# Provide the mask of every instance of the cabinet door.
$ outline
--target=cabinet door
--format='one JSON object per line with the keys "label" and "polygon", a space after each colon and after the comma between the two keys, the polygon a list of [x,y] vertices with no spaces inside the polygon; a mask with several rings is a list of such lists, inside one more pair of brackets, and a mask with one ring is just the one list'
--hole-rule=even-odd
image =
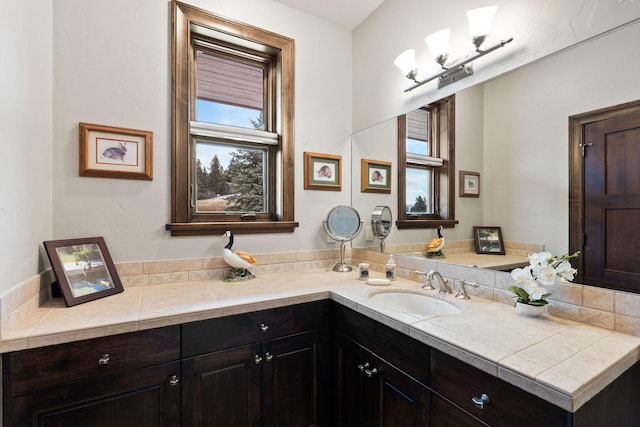
{"label": "cabinet door", "polygon": [[338,379],[339,391],[338,395],[339,425],[345,427],[358,426],[367,427],[371,426],[392,427],[429,427],[429,391],[427,387],[346,337],[338,335]]}
{"label": "cabinet door", "polygon": [[[371,395],[366,401],[374,403],[367,413],[373,416],[372,422],[367,424],[371,426],[394,427],[424,427],[429,426],[429,391],[426,387],[392,366],[375,357],[371,360],[375,370],[370,378],[365,369],[365,391],[370,385],[373,393],[365,393],[364,396]],[[376,405],[376,395],[379,399]],[[371,380],[371,385],[366,383]]]}
{"label": "cabinet door", "polygon": [[329,410],[327,400],[329,386],[327,337],[325,330],[317,330],[262,342],[263,372],[262,381],[263,427],[296,427],[328,425]]}
{"label": "cabinet door", "polygon": [[156,426],[161,427],[180,426],[180,406],[179,361],[166,364],[73,384],[56,387],[11,398],[4,409],[5,426],[62,427],[125,427]]}
{"label": "cabinet door", "polygon": [[183,360],[183,393],[182,397],[183,413],[183,427],[260,427],[261,409],[261,366],[262,360],[260,344],[253,344],[198,356]]}

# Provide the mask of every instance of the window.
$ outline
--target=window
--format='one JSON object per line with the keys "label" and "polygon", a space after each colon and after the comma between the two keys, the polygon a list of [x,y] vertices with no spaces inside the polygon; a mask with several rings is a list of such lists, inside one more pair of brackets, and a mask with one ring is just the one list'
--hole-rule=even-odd
{"label": "window", "polygon": [[453,227],[457,222],[454,215],[455,191],[454,157],[455,149],[455,96],[447,98],[398,117],[398,228],[432,228],[440,226]]}
{"label": "window", "polygon": [[247,25],[216,16],[191,6],[174,1],[172,43],[172,172],[171,223],[166,225],[173,235],[215,234],[230,229],[237,233],[290,232],[299,225],[294,221],[293,120],[294,40]]}

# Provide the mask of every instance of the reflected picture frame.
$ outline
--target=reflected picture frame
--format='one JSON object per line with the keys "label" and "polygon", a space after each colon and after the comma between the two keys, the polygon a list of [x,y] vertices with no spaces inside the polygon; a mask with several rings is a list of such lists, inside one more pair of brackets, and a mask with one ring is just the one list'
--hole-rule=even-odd
{"label": "reflected picture frame", "polygon": [[68,307],[77,305],[108,296],[123,292],[123,287],[103,237],[92,237],[72,239],[47,241],[43,243],[60,290]]}
{"label": "reflected picture frame", "polygon": [[501,227],[497,226],[474,226],[473,231],[475,250],[477,254],[505,255],[505,248],[502,234]]}
{"label": "reflected picture frame", "polygon": [[116,178],[146,180],[153,180],[152,154],[153,132],[147,131],[79,122],[79,175],[86,177]]}
{"label": "reflected picture frame", "polygon": [[361,158],[361,192],[380,193],[391,193],[392,171],[392,163],[388,162]]}
{"label": "reflected picture frame", "polygon": [[477,172],[459,170],[459,197],[473,197],[478,198],[480,195],[480,174]]}
{"label": "reflected picture frame", "polygon": [[304,152],[304,190],[311,190],[341,191],[342,175],[342,166],[341,168],[342,157],[338,155],[325,154],[310,152]]}

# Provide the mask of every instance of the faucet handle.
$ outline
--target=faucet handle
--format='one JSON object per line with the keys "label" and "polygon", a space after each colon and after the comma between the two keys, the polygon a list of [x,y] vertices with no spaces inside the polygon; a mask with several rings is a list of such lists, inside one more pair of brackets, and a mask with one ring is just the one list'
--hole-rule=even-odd
{"label": "faucet handle", "polygon": [[422,285],[421,289],[426,290],[435,290],[435,288],[432,284],[431,278],[428,273],[416,270],[414,273],[422,276],[422,281],[423,285]]}
{"label": "faucet handle", "polygon": [[458,293],[455,298],[463,299],[467,300],[471,298],[469,296],[467,293],[465,285],[466,286],[470,286],[474,288],[478,288],[479,286],[476,282],[472,282],[464,280],[462,280],[460,284],[460,288]]}

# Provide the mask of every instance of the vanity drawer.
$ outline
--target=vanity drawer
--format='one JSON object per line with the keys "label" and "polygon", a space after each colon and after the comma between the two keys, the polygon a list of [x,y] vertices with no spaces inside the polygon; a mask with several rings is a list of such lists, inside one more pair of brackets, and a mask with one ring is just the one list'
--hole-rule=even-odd
{"label": "vanity drawer", "polygon": [[259,311],[200,321],[183,325],[182,333],[183,339],[182,349],[184,358],[216,351],[312,330],[328,327],[329,305],[329,300],[318,301]]}
{"label": "vanity drawer", "polygon": [[178,325],[162,328],[117,335],[8,353],[3,356],[4,379],[9,382],[8,392],[12,396],[95,378],[124,372],[180,359],[180,330]]}
{"label": "vanity drawer", "polygon": [[[559,426],[566,427],[570,416],[566,411],[517,387],[448,355],[432,348],[431,358],[431,384],[433,390],[484,422],[494,427],[503,426]],[[472,401],[473,397],[479,399],[484,393],[489,399],[482,409]]]}

